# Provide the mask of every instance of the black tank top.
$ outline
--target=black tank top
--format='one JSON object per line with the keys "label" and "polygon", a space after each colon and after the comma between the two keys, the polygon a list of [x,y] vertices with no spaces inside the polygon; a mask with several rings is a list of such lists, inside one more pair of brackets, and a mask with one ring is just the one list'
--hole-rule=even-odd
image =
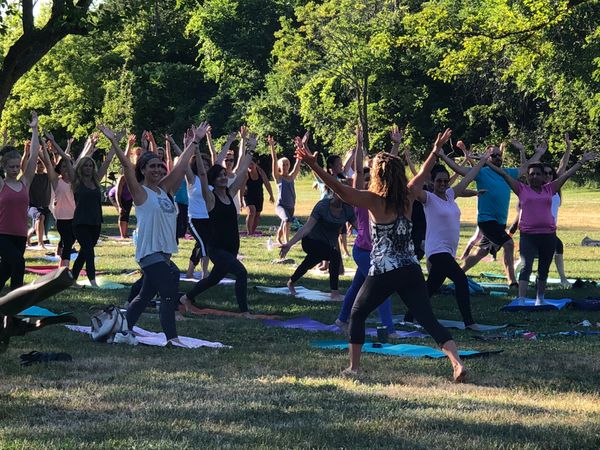
{"label": "black tank top", "polygon": [[259,173],[258,179],[254,180],[249,176],[245,186],[247,190],[245,196],[247,199],[256,200],[263,199],[263,191],[262,187],[263,183],[262,178]]}
{"label": "black tank top", "polygon": [[225,250],[237,256],[239,250],[240,242],[238,226],[238,217],[236,208],[228,189],[226,193],[230,203],[229,205],[223,203],[215,193],[215,206],[209,213],[211,228],[211,237],[209,246],[212,247]]}

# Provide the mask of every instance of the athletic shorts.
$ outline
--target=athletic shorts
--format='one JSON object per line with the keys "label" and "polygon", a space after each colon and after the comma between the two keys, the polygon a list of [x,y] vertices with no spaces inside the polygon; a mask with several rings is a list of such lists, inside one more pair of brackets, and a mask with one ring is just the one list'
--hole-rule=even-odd
{"label": "athletic shorts", "polygon": [[30,218],[34,221],[35,221],[42,215],[46,216],[47,218],[50,214],[50,209],[47,207],[40,207],[30,206],[28,209],[28,214]]}
{"label": "athletic shorts", "polygon": [[281,222],[293,222],[294,218],[294,208],[290,208],[282,206],[283,205],[280,205],[276,206],[276,213],[278,217],[283,221]]}
{"label": "athletic shorts", "polygon": [[478,222],[478,226],[481,231],[483,236],[478,245],[482,248],[494,253],[512,238],[505,232],[506,224],[500,224],[495,221],[486,221],[484,222]]}

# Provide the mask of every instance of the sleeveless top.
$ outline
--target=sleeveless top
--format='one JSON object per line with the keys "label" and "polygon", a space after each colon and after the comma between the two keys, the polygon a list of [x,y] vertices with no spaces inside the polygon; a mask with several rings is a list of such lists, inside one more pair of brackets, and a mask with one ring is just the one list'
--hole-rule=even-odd
{"label": "sleeveless top", "polygon": [[136,253],[135,257],[138,262],[143,258],[154,253],[164,253],[169,255],[177,252],[176,230],[177,216],[178,212],[173,200],[161,188],[159,194],[151,189],[143,186],[147,194],[147,199],[142,205],[136,205],[137,231]]}
{"label": "sleeveless top", "polygon": [[194,183],[187,188],[189,202],[188,207],[188,217],[191,219],[208,219],[209,215],[204,198],[203,199],[202,186],[200,180],[198,176],[194,176]]}
{"label": "sleeveless top", "polygon": [[0,194],[0,234],[24,237],[27,236],[28,224],[28,218],[27,214],[29,202],[29,193],[27,188],[20,180],[21,190],[18,192],[13,189],[5,182]]}
{"label": "sleeveless top", "polygon": [[413,242],[411,237],[412,223],[403,215],[399,215],[393,223],[387,224],[378,224],[371,221],[371,238],[372,242],[371,259],[371,264],[369,270],[369,276],[378,275],[403,267],[409,266],[414,264],[418,265],[418,261],[415,255]]}
{"label": "sleeveless top", "polygon": [[53,216],[58,220],[68,220],[73,219],[76,206],[73,192],[70,183],[65,182],[62,178],[59,177],[56,188],[53,193],[53,200],[51,203]]}
{"label": "sleeveless top", "polygon": [[282,206],[288,208],[294,208],[296,199],[294,180],[287,180],[282,177],[277,184],[278,184],[278,193],[277,206]]}
{"label": "sleeveless top", "polygon": [[[237,214],[239,214],[241,210],[240,198],[239,197],[239,192],[237,193],[233,199]],[[232,185],[236,178],[236,176],[232,177],[228,177],[227,186],[228,188]]]}
{"label": "sleeveless top", "polygon": [[90,189],[82,183],[81,183],[74,195],[76,206],[73,218],[73,225],[99,225],[103,222],[101,200],[101,192],[99,188]]}
{"label": "sleeveless top", "polygon": [[240,245],[238,225],[238,216],[233,199],[227,190],[226,194],[230,202],[228,205],[223,203],[215,193],[215,204],[213,209],[209,212],[211,231],[211,235],[209,247],[220,249],[227,251],[234,255],[237,255]]}
{"label": "sleeveless top", "polygon": [[262,189],[263,182],[262,177],[258,173],[258,179],[254,180],[249,175],[246,185],[246,192],[244,197],[252,201],[260,200],[264,200],[263,187]]}

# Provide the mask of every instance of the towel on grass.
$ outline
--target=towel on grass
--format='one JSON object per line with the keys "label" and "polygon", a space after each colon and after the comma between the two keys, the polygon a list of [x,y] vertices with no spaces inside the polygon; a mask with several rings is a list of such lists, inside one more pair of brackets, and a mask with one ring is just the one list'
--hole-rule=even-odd
{"label": "towel on grass", "polygon": [[[491,273],[487,272],[482,272],[480,275],[487,278],[498,279],[502,279],[506,280],[506,276],[502,274]],[[548,278],[547,280],[547,284],[561,284],[561,282],[560,278]],[[530,282],[531,282],[535,283],[537,278],[535,274],[530,275]],[[573,279],[568,279],[569,283],[573,283],[577,280]]]}
{"label": "towel on grass", "polygon": [[505,306],[501,308],[501,311],[515,312],[520,311],[556,311],[562,309],[567,305],[573,301],[570,299],[566,298],[564,299],[546,299],[545,302],[546,304],[538,306],[535,305],[535,299],[525,299],[523,304],[519,304],[518,298],[512,301],[512,302]]}
{"label": "towel on grass", "polygon": [[[201,272],[195,272],[193,278],[188,278],[184,272],[180,273],[180,281],[192,282],[196,282],[200,281]],[[228,278],[224,278],[217,284],[222,285],[234,285],[236,280]]]}
{"label": "towel on grass", "polygon": [[[320,277],[321,278],[328,278],[329,276],[329,271],[324,271],[317,269],[312,269],[308,271],[311,275]],[[356,273],[356,269],[347,268],[349,269],[345,269],[344,273],[339,276],[354,277]]]}
{"label": "towel on grass", "polygon": [[[62,259],[58,256],[49,255],[45,255],[39,258],[41,259],[50,262],[58,262]],[[78,253],[71,253],[70,258],[71,262],[77,259],[78,255]]]}
{"label": "towel on grass", "polygon": [[[31,273],[39,275],[45,275],[59,268],[55,265],[29,265],[25,267],[25,272]],[[86,270],[82,269],[79,276],[87,276]],[[96,275],[106,273],[107,272],[100,271],[96,271]]]}
{"label": "towel on grass", "polygon": [[[162,333],[156,333],[134,326],[133,330],[139,343],[151,346],[159,346],[163,347],[167,345],[166,336]],[[231,348],[231,346],[225,345],[219,342],[212,342],[183,336],[179,336],[179,340],[185,345],[184,348],[198,348],[202,347],[221,348]],[[91,327],[81,326],[65,325],[70,330],[91,335]],[[182,346],[178,344],[172,344],[175,346]]]}
{"label": "towel on grass", "polygon": [[110,290],[119,289],[123,289],[127,287],[122,284],[118,283],[102,278],[96,278],[96,282],[98,285],[98,287],[92,287],[88,279],[80,280],[77,283],[82,286],[90,287],[93,289]]}
{"label": "towel on grass", "polygon": [[[305,300],[318,302],[331,301],[330,295],[324,292],[316,290],[312,290],[305,288],[302,286],[297,286],[295,287],[297,294],[293,297]],[[265,293],[282,295],[291,296],[288,287],[277,287],[259,286],[255,286],[255,289]]]}
{"label": "towel on grass", "polygon": [[[373,343],[366,343],[362,348],[362,352],[384,354],[384,355],[417,358],[427,357],[428,358],[443,358],[447,356],[440,350],[435,348],[424,346],[408,344],[382,344],[379,348],[373,347]],[[314,348],[326,349],[343,350],[348,348],[348,343],[340,341],[312,341],[310,345]],[[460,350],[459,355],[464,358],[487,355],[502,352],[502,350],[485,351],[467,350]]]}
{"label": "towel on grass", "polygon": [[[335,324],[328,325],[307,317],[299,317],[285,321],[273,320],[263,320],[263,324],[270,327],[278,327],[292,329],[301,329],[307,331],[314,332],[325,331],[339,333],[345,332]],[[413,331],[409,332],[405,331],[396,331],[396,337],[405,338],[419,338],[428,337],[428,335],[417,331]],[[368,328],[365,335],[377,337],[377,330],[374,328]]]}
{"label": "towel on grass", "polygon": [[17,314],[18,316],[41,317],[51,317],[67,315],[71,315],[71,312],[55,313],[52,311],[42,307],[36,306],[32,306],[25,309]]}

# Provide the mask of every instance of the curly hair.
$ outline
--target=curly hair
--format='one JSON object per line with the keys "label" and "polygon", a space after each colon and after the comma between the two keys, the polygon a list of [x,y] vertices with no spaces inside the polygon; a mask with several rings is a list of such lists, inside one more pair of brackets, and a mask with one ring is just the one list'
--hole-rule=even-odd
{"label": "curly hair", "polygon": [[371,170],[371,179],[368,190],[380,196],[384,199],[386,206],[386,211],[395,210],[399,213],[404,213],[408,206],[408,194],[406,173],[404,164],[400,158],[385,152],[380,152],[375,156]]}

